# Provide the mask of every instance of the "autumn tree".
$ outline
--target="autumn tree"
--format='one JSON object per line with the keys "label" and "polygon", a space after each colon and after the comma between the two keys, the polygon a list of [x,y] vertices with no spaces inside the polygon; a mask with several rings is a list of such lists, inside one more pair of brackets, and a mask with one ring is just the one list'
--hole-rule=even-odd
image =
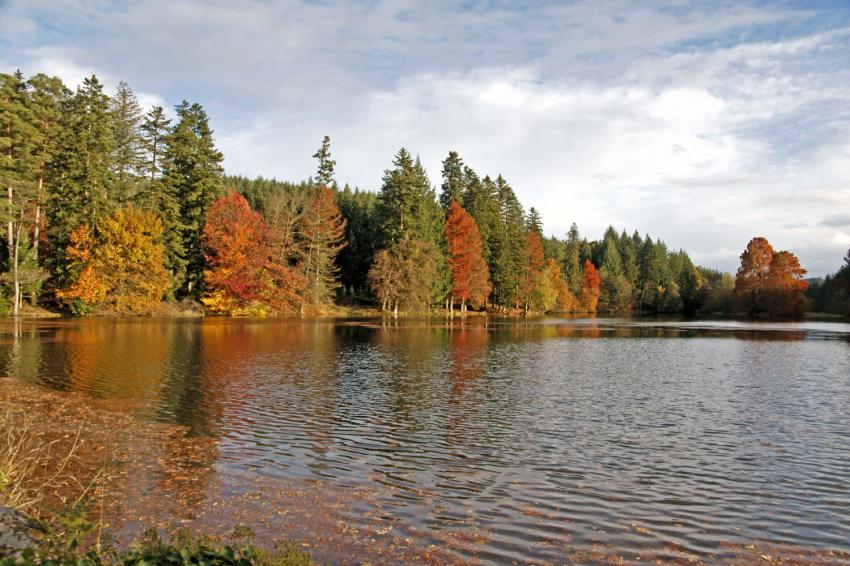
{"label": "autumn tree", "polygon": [[209,211],[203,234],[205,257],[208,267],[204,272],[205,290],[202,301],[211,311],[231,315],[254,314],[265,314],[272,310],[291,310],[292,305],[297,303],[304,280],[290,267],[274,258],[270,244],[268,227],[261,215],[252,209],[244,197],[233,190],[213,201]]}
{"label": "autumn tree", "polygon": [[138,314],[156,310],[169,286],[169,278],[163,264],[162,224],[155,215],[127,207],[101,219],[93,231],[86,223],[78,227],[71,234],[67,255],[73,280],[71,285],[57,292],[57,297],[65,302],[74,312],[84,313],[100,307],[111,312]]}
{"label": "autumn tree", "polygon": [[742,309],[752,313],[758,312],[764,305],[765,301],[763,295],[768,286],[770,271],[770,265],[774,254],[774,250],[765,237],[756,237],[749,242],[745,250],[740,256],[741,264],[736,274],[735,293],[738,303]]}
{"label": "autumn tree", "polygon": [[736,275],[735,286],[735,294],[739,308],[751,314],[764,313],[774,315],[798,315],[803,313],[807,306],[805,295],[808,284],[805,279],[806,270],[801,267],[798,259],[793,253],[786,251],[775,251],[766,238],[756,237],[750,241],[741,256],[741,264]]}
{"label": "autumn tree", "polygon": [[776,252],[771,260],[768,277],[768,297],[767,312],[776,315],[801,315],[806,311],[807,305],[805,293],[809,285],[805,279],[807,271],[801,267],[798,259],[793,253],[786,251]]}
{"label": "autumn tree", "polygon": [[482,305],[487,299],[492,288],[489,277],[489,270],[483,255],[481,235],[477,225],[471,215],[459,205],[457,201],[451,201],[445,227],[445,237],[447,241],[452,282],[450,309],[453,310],[455,297],[461,301],[461,312],[466,312],[467,301],[474,306]]}
{"label": "autumn tree", "polygon": [[590,260],[585,260],[583,268],[583,272],[580,298],[582,310],[586,312],[596,312],[600,294],[601,279],[598,271],[594,265]]}

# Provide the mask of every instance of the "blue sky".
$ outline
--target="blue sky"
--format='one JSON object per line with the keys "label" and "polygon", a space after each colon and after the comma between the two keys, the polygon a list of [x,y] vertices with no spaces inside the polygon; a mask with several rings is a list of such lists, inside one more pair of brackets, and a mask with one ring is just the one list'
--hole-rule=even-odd
{"label": "blue sky", "polygon": [[588,237],[599,237],[608,225],[652,234],[689,251],[698,263],[733,271],[739,255],[751,236],[765,235],[777,248],[794,250],[813,276],[836,270],[850,244],[850,2],[733,2],[590,0],[571,2],[258,1],[231,3],[199,0],[111,2],[0,1],[0,69],[55,73],[74,86],[85,74],[96,73],[112,89],[120,79],[130,83],[144,103],[172,106],[184,98],[206,105],[229,172],[299,180],[313,174],[312,156],[323,135],[331,135],[339,181],[374,190],[401,145],[420,155],[436,185],[442,159],[453,148],[480,174],[504,174],[525,204],[541,210],[547,234],[563,235],[574,220]]}

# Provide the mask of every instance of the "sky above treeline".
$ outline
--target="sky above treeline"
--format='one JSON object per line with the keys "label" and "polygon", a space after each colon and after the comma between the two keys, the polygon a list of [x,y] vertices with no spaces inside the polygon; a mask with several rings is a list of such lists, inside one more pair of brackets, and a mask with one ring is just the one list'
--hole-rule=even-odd
{"label": "sky above treeline", "polygon": [[698,264],[734,271],[748,239],[762,234],[777,248],[794,250],[813,276],[836,271],[850,245],[850,3],[845,0],[792,2],[592,0],[571,2],[529,1],[278,1],[142,0],[118,3],[56,0],[0,0],[0,70],[55,73],[71,86],[95,72],[112,91],[120,79],[128,82],[144,104],[172,107],[184,98],[206,106],[228,173],[302,181],[314,173],[313,155],[324,134],[331,137],[339,182],[377,191],[395,152],[403,146],[420,156],[434,184],[439,186],[441,161],[453,149],[481,175],[505,175],[526,207],[540,210],[547,235],[563,236],[574,220],[586,236],[597,239],[608,225],[648,233],[687,250]]}

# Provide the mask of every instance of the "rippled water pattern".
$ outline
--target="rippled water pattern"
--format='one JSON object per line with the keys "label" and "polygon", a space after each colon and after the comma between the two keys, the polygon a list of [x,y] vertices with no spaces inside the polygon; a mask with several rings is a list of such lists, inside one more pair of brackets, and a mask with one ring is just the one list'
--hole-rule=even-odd
{"label": "rippled water pattern", "polygon": [[377,488],[385,516],[424,531],[424,542],[439,543],[439,531],[465,529],[486,533],[477,546],[476,557],[486,562],[559,559],[565,544],[577,549],[606,544],[627,556],[648,548],[678,548],[712,557],[723,556],[723,544],[767,541],[819,548],[850,549],[850,325],[836,323],[768,324],[549,320],[537,323],[472,323],[454,327],[417,322],[383,325],[379,322],[209,321],[94,321],[24,325],[17,339],[6,326],[0,353],[8,371],[20,378],[116,400],[143,417],[190,425],[196,433],[219,437],[219,473],[253,473],[286,478],[322,478],[343,486]]}

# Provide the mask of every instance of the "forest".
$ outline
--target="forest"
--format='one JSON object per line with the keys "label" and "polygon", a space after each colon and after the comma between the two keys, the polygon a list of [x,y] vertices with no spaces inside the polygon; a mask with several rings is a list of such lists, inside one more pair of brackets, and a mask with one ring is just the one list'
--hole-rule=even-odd
{"label": "forest", "polygon": [[27,78],[20,72],[0,75],[0,182],[6,194],[0,212],[7,230],[2,245],[2,312],[16,316],[38,306],[73,314],[153,314],[169,305],[198,306],[211,315],[331,314],[338,305],[376,307],[390,313],[444,310],[450,314],[477,311],[508,314],[554,312],[603,313],[730,313],[798,315],[809,309],[846,314],[850,311],[850,252],[839,272],[809,286],[798,260],[790,251],[775,251],[765,238],[753,238],[742,255],[737,275],[695,265],[684,250],[671,249],[659,239],[610,227],[598,240],[588,240],[574,223],[564,238],[545,236],[539,211],[522,206],[509,182],[501,175],[479,174],[452,150],[443,162],[439,190],[432,183],[418,158],[403,148],[394,155],[377,192],[337,185],[328,136],[314,155],[318,169],[313,178],[298,183],[226,175],[206,111],[199,103],[180,102],[171,119],[162,106],[144,111],[132,89],[123,81],[110,96],[94,75],[71,91],[59,78],[38,74]]}

